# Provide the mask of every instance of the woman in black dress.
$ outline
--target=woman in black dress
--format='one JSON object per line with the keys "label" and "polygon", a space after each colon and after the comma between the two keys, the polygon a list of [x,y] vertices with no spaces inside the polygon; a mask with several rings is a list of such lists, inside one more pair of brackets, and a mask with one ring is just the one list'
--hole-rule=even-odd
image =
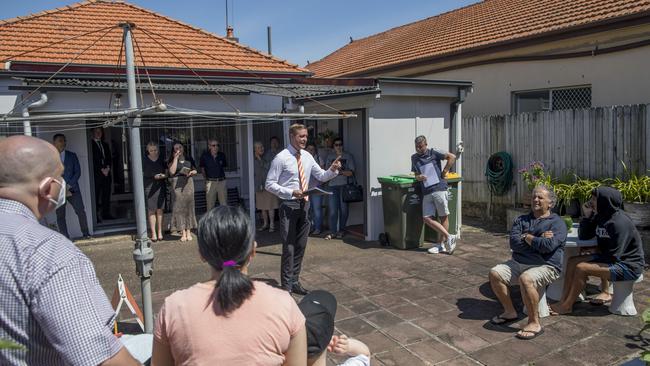
{"label": "woman in black dress", "polygon": [[163,218],[163,210],[166,194],[166,166],[163,159],[160,155],[158,145],[153,142],[149,142],[146,147],[146,156],[143,160],[143,177],[145,192],[147,211],[151,233],[151,241],[163,240],[162,226]]}

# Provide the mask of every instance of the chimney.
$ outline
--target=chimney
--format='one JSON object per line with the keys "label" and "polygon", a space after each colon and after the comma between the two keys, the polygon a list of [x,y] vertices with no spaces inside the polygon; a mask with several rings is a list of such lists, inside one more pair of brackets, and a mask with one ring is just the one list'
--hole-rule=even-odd
{"label": "chimney", "polygon": [[240,40],[236,37],[234,37],[234,30],[232,26],[227,26],[226,31],[226,38],[232,41],[237,42]]}

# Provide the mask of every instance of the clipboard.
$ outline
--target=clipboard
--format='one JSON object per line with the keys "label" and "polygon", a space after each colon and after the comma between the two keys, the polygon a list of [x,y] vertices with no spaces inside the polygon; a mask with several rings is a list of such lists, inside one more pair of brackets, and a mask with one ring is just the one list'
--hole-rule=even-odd
{"label": "clipboard", "polygon": [[316,186],[316,187],[311,188],[304,192],[302,193],[309,195],[331,195],[334,193],[327,191],[326,191]]}
{"label": "clipboard", "polygon": [[427,188],[439,183],[441,181],[440,180],[437,174],[434,166],[433,163],[427,163],[420,168],[422,175],[426,176],[427,179],[423,182],[424,187]]}

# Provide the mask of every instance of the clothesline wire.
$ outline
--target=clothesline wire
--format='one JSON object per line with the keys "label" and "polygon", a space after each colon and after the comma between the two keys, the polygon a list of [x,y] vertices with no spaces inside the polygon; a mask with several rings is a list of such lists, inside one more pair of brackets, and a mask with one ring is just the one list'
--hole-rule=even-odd
{"label": "clothesline wire", "polygon": [[[159,41],[153,37],[150,33],[143,29],[138,28],[152,40],[156,43],[175,58],[204,83],[208,86],[211,85],[193,69],[178,56],[168,48]],[[230,107],[236,112],[240,112],[241,111],[232,104],[218,91],[214,90],[215,93]]]}
{"label": "clothesline wire", "polygon": [[38,91],[46,84],[51,80],[69,65],[79,58],[80,56],[102,39],[109,33],[115,26],[109,29],[87,47],[78,53],[65,64],[61,67],[47,79],[40,84],[37,88],[32,91],[24,98],[9,111],[9,112],[4,115],[7,116],[14,112],[17,108],[21,106],[27,101]]}
{"label": "clothesline wire", "polygon": [[[179,41],[175,40],[142,27],[136,28],[145,33],[150,33],[164,39],[168,41],[199,53],[216,61],[223,63],[240,71],[244,72],[268,83],[292,93],[296,96],[301,97],[297,92],[289,88],[287,88],[277,83],[270,79],[264,77],[252,71],[244,69],[234,64],[232,64],[220,58],[216,57],[201,50],[197,48],[186,45]],[[321,102],[317,100],[310,97],[305,97],[305,98],[315,103],[334,111],[338,113],[344,113],[344,112],[329,105]]]}
{"label": "clothesline wire", "polygon": [[57,41],[51,42],[39,47],[14,55],[5,58],[0,61],[2,63],[4,63],[25,55],[42,49],[48,47],[69,41],[88,35],[108,29],[112,30],[118,26],[112,25],[114,26],[108,26],[103,28],[97,29],[81,34],[62,39]]}

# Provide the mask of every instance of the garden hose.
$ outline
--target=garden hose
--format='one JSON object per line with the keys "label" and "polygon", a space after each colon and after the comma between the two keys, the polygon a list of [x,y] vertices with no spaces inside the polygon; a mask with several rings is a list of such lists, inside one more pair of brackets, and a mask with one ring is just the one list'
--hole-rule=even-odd
{"label": "garden hose", "polygon": [[498,152],[490,156],[487,163],[485,173],[490,191],[493,194],[499,196],[504,195],[509,189],[511,185],[513,177],[511,156],[507,153],[502,151],[503,152]]}

